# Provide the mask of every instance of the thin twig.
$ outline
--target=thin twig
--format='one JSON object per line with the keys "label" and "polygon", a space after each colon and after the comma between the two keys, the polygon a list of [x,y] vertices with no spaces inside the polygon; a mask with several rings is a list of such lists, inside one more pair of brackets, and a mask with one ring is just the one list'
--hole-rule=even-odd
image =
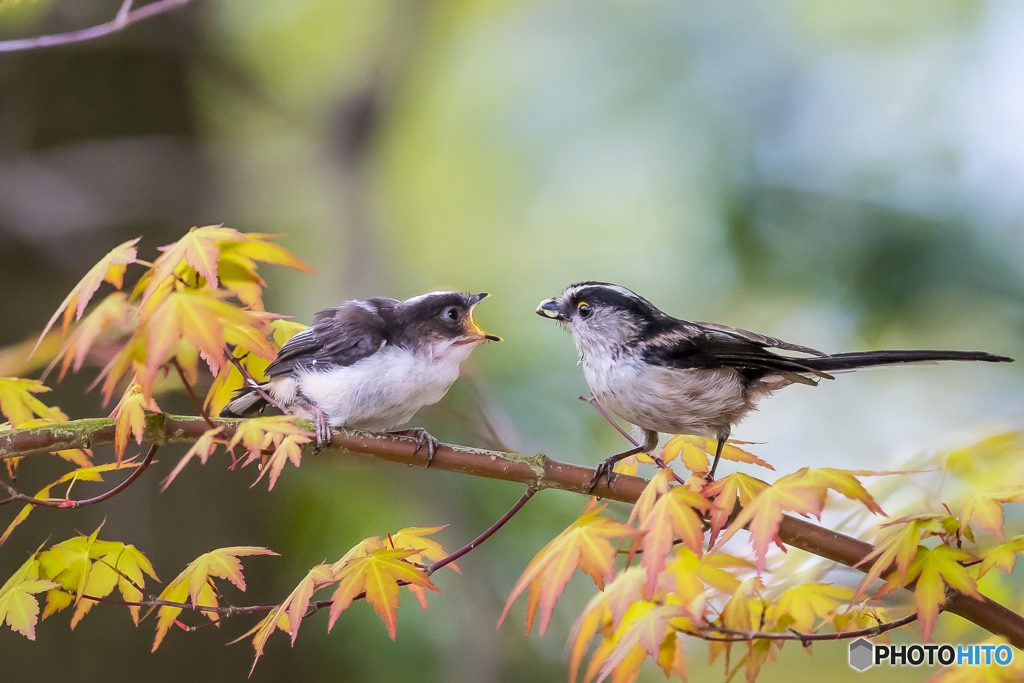
{"label": "thin twig", "polygon": [[131,0],[125,0],[114,19],[108,22],[88,28],[70,32],[46,35],[29,38],[0,41],[0,52],[11,52],[80,42],[97,38],[117,32],[132,24],[186,4],[193,0],[160,0],[131,11]]}
{"label": "thin twig", "polygon": [[[203,404],[195,393],[192,387],[186,378],[184,370],[176,356],[171,362],[175,367],[185,389],[198,413],[207,423],[213,430],[217,427],[210,418]],[[132,0],[125,0],[128,4]]]}
{"label": "thin twig", "polygon": [[0,504],[11,502],[16,500],[36,506],[58,508],[75,508],[94,504],[105,501],[121,492],[134,482],[151,463],[154,456],[159,447],[158,443],[153,443],[144,460],[140,463],[126,480],[112,489],[96,497],[80,500],[62,500],[64,501],[38,499],[21,493],[0,478],[0,485],[7,490],[11,497]]}
{"label": "thin twig", "polygon": [[428,577],[441,568],[459,559],[480,545],[509,521],[533,496],[538,491],[531,486],[510,510],[490,527],[468,544],[459,550],[425,568],[424,572]]}
{"label": "thin twig", "polygon": [[[708,641],[725,642],[746,642],[758,640],[799,641],[806,647],[808,643],[816,641],[831,641],[864,637],[873,637],[909,624],[918,620],[918,614],[914,612],[904,617],[885,623],[880,623],[876,626],[858,630],[823,634],[813,633],[802,633],[790,628],[788,632],[743,631],[708,625],[706,629],[697,631],[685,629],[678,629],[682,633]],[[722,633],[726,637],[714,636],[715,633]]]}

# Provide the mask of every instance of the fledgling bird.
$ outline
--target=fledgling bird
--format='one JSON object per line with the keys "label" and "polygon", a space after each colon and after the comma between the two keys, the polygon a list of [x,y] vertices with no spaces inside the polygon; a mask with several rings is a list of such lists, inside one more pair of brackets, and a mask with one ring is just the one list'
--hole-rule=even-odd
{"label": "fledgling bird", "polygon": [[[337,307],[317,312],[313,325],[287,340],[265,372],[269,379],[258,386],[245,386],[221,412],[222,417],[249,417],[265,409],[269,404],[262,392],[293,413],[312,416],[317,426],[317,449],[322,448],[330,438],[330,425],[379,432],[390,430],[408,421],[421,407],[439,402],[459,375],[461,364],[480,343],[502,339],[483,331],[472,318],[475,306],[488,295],[438,291],[400,301],[390,298],[350,299]],[[428,467],[439,442],[421,427],[394,433],[417,437],[417,450],[428,445]]]}
{"label": "fledgling bird", "polygon": [[[707,477],[710,482],[732,429],[764,396],[795,383],[815,386],[820,379],[833,379],[831,374],[873,366],[953,360],[964,361],[1013,362],[1011,358],[981,352],[892,350],[828,355],[819,351],[755,333],[718,324],[691,322],[674,318],[625,287],[601,282],[584,282],[570,286],[560,296],[540,302],[537,314],[559,321],[571,331],[593,397],[603,407],[641,429],[640,446],[605,460],[598,468],[591,489],[605,476],[611,480],[614,463],[636,453],[655,450],[659,432],[717,438],[716,457]],[[781,355],[772,349],[804,354],[800,356]]]}

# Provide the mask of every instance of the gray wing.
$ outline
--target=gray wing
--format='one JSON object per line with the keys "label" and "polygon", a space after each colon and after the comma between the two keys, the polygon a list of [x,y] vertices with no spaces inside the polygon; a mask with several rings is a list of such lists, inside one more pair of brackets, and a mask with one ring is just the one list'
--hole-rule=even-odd
{"label": "gray wing", "polygon": [[694,325],[712,330],[752,342],[758,346],[775,348],[818,356],[824,356],[829,355],[811,348],[789,343],[779,339],[740,329],[714,323],[696,322]]}
{"label": "gray wing", "polygon": [[282,347],[277,357],[268,367],[266,373],[271,378],[292,375],[298,370],[311,368],[324,369],[334,366],[349,366],[375,353],[387,343],[386,323],[381,314],[384,308],[373,300],[365,301],[349,301],[336,308],[317,312],[313,325],[292,337]]}

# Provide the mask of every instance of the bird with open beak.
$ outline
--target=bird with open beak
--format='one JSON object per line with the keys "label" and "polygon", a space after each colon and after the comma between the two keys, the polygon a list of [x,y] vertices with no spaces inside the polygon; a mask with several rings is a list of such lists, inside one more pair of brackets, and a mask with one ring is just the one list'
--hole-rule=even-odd
{"label": "bird with open beak", "polygon": [[[264,392],[292,413],[312,417],[317,425],[317,448],[322,448],[330,438],[330,425],[379,432],[390,430],[407,422],[421,407],[439,402],[460,374],[460,366],[477,346],[486,341],[501,341],[500,337],[484,332],[475,321],[472,313],[479,302],[490,295],[437,291],[400,301],[389,298],[354,299],[316,314],[313,325],[289,339],[266,370],[267,381],[257,386],[244,386],[220,414],[225,417],[247,417],[262,411],[269,405]],[[425,444],[428,448],[428,466],[438,445],[437,440],[421,428],[393,432],[417,438],[417,451]]]}

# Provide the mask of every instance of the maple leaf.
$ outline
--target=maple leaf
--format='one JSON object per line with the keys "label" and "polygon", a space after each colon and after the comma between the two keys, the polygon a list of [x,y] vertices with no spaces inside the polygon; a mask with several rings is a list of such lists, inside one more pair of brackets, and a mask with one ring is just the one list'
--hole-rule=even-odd
{"label": "maple leaf", "polygon": [[136,262],[137,251],[135,246],[141,238],[135,238],[116,247],[91,268],[86,275],[72,290],[55,312],[46,325],[30,355],[31,356],[63,311],[62,333],[66,333],[67,328],[72,318],[80,320],[90,300],[104,280],[120,289],[123,284],[123,278],[127,265]]}
{"label": "maple leaf", "polygon": [[221,252],[220,273],[223,286],[234,292],[243,303],[257,310],[262,308],[261,288],[266,285],[257,273],[256,261],[286,266],[309,273],[317,272],[279,245],[266,241],[278,236],[254,233],[244,233],[245,241],[220,243]]}
{"label": "maple leaf", "polygon": [[907,583],[907,572],[911,562],[915,556],[922,536],[922,530],[934,523],[939,515],[928,514],[919,516],[902,518],[883,525],[883,528],[899,527],[877,544],[872,551],[857,563],[854,568],[873,560],[874,562],[862,581],[855,597],[856,599],[863,595],[867,588],[895,563],[896,569],[894,576],[898,577],[898,581],[902,586]]}
{"label": "maple leaf", "polygon": [[701,493],[713,501],[709,513],[710,531],[708,545],[713,547],[720,532],[725,526],[736,507],[737,501],[741,507],[745,507],[765,489],[769,487],[766,482],[740,472],[736,472],[706,485]]}
{"label": "maple leaf", "polygon": [[291,461],[297,468],[300,464],[302,445],[310,442],[309,433],[296,425],[294,416],[288,415],[253,418],[240,422],[227,446],[228,450],[233,450],[235,446],[241,445],[247,449],[248,454],[243,463],[243,467],[257,460],[263,460],[264,451],[273,446],[273,450],[253,485],[259,482],[266,473],[270,471],[270,480],[269,489],[272,489],[286,462]]}
{"label": "maple leaf", "polygon": [[[88,598],[104,598],[112,592],[115,587],[119,589],[125,601],[136,602],[142,599],[143,595],[131,582],[141,587],[145,585],[143,573],[149,574],[153,579],[157,578],[149,560],[133,546],[122,543],[96,540],[89,550],[89,557],[93,560],[83,594],[88,597],[78,601],[71,623],[72,630],[96,603]],[[134,623],[138,626],[140,606],[134,605],[129,607]]]}
{"label": "maple leaf", "polygon": [[[42,489],[33,497],[39,500],[52,500],[49,493],[53,487],[68,482],[82,481],[103,482],[102,473],[109,471],[138,467],[140,463],[130,460],[123,461],[119,464],[115,463],[108,463],[94,466],[82,467],[67,473]],[[0,547],[7,540],[16,527],[22,523],[37,506],[30,503],[26,504],[0,537]]]}
{"label": "maple leaf", "polygon": [[[90,582],[86,589],[86,594],[97,597],[103,597],[111,592],[97,593],[92,591],[92,580],[94,576],[108,574],[116,579],[115,583],[124,600],[128,602],[140,602],[145,595],[138,589],[145,588],[145,574],[159,581],[149,559],[133,545],[116,542],[96,540],[90,554],[95,560],[91,571]],[[140,615],[140,605],[133,605],[129,607],[134,624],[138,626]],[[79,611],[90,607],[89,601],[82,600],[76,611],[75,618],[80,619]]]}
{"label": "maple leaf", "polygon": [[990,571],[993,567],[997,567],[1004,572],[1008,574],[1012,572],[1014,568],[1017,554],[1024,554],[1024,536],[1018,536],[1008,541],[988,550],[983,555],[983,560],[979,568],[978,577],[979,579]]}
{"label": "maple leaf", "polygon": [[738,515],[715,545],[716,550],[739,530],[748,526],[756,559],[757,570],[759,574],[764,571],[768,546],[777,536],[778,527],[784,512],[792,512],[819,517],[824,506],[827,490],[832,489],[845,496],[863,503],[873,512],[882,511],[851,473],[831,468],[804,468],[780,478],[776,483],[760,492]]}
{"label": "maple leaf", "polygon": [[154,261],[142,298],[142,305],[146,304],[161,287],[174,278],[179,267],[183,263],[192,268],[215,288],[218,284],[217,275],[217,265],[220,258],[220,250],[218,243],[245,239],[244,235],[236,230],[219,225],[194,227],[184,236],[176,242],[158,248],[164,253]]}
{"label": "maple leaf", "polygon": [[217,375],[226,355],[226,342],[236,345],[244,350],[269,360],[275,356],[276,348],[257,327],[264,323],[261,315],[241,309],[225,301],[226,292],[206,288],[177,290],[169,294],[153,308],[140,322],[141,326],[136,335],[146,340],[146,375],[151,383],[157,369],[173,357],[173,349],[180,339],[198,348],[213,374]]}
{"label": "maple leaf", "polygon": [[613,680],[634,680],[641,665],[648,655],[657,659],[667,635],[676,635],[669,625],[672,619],[686,615],[685,609],[677,605],[659,605],[652,602],[642,600],[634,603],[626,613],[611,640],[613,647],[601,664],[599,671],[598,683],[614,672]]}
{"label": "maple leaf", "polygon": [[[255,555],[277,555],[277,553],[262,547],[243,546],[216,549],[200,556],[191,562],[161,593],[159,598],[166,601],[183,603],[188,599],[194,607],[217,607],[217,598],[213,586],[212,577],[223,578],[228,580],[241,590],[245,591],[245,583],[241,563],[237,557]],[[171,624],[175,621],[182,608],[163,605],[158,612],[157,631],[152,651],[158,648]],[[219,618],[215,612],[206,612],[208,618],[216,622]]]}
{"label": "maple leaf", "polygon": [[280,628],[290,632],[293,646],[299,629],[308,609],[312,595],[320,589],[337,581],[330,565],[320,564],[313,568],[285,600],[270,611],[267,616],[248,632],[233,642],[252,635],[255,657],[250,675],[263,654],[266,643],[274,631]]}
{"label": "maple leaf", "polygon": [[922,629],[923,639],[928,642],[940,607],[946,603],[946,585],[976,599],[982,599],[974,579],[960,562],[974,559],[971,555],[961,550],[942,546],[931,549],[919,547],[907,570],[908,581],[918,580],[913,594]]}
{"label": "maple leaf", "polygon": [[193,457],[198,457],[201,463],[205,465],[209,457],[216,448],[218,442],[216,438],[224,429],[223,425],[207,430],[196,441],[161,483],[161,491],[165,491],[168,487]]}
{"label": "maple leaf", "polygon": [[62,363],[58,378],[58,382],[65,376],[69,368],[76,372],[80,370],[89,352],[99,337],[111,328],[126,331],[129,321],[135,312],[134,306],[129,303],[127,295],[122,292],[113,292],[83,318],[72,333],[60,351],[45,370],[44,377],[48,374],[58,362]]}
{"label": "maple leaf", "polygon": [[81,600],[89,579],[92,563],[91,553],[99,532],[103,525],[102,522],[93,533],[88,536],[81,535],[58,544],[39,554],[40,576],[55,582],[64,590],[56,588],[49,591],[43,618],[63,609],[73,603],[77,605]]}
{"label": "maple leaf", "polygon": [[399,580],[436,592],[440,592],[423,572],[408,561],[409,557],[416,554],[416,550],[380,548],[367,555],[350,559],[336,573],[339,584],[333,595],[328,628],[330,632],[338,617],[351,603],[358,594],[365,591],[367,600],[384,622],[392,640],[396,638],[398,598],[400,590]]}
{"label": "maple leaf", "polygon": [[140,384],[132,383],[126,391],[110,416],[115,418],[115,438],[114,442],[117,461],[120,462],[126,448],[129,437],[134,436],[137,444],[141,445],[144,438],[146,423],[145,411],[158,413],[162,412],[154,400],[143,393]]}
{"label": "maple leaf", "polygon": [[[421,565],[426,565],[444,559],[447,555],[440,543],[423,537],[436,533],[448,525],[433,527],[407,527],[389,535],[389,544],[396,549],[408,549],[417,551],[406,559],[411,563]],[[427,606],[425,588],[414,584],[410,584],[406,587],[416,596],[421,606],[425,610]],[[461,573],[457,565],[452,562],[444,566],[451,568],[454,572]]]}
{"label": "maple leaf", "polygon": [[700,599],[705,592],[707,586],[712,586],[719,591],[731,594],[738,588],[741,581],[721,565],[741,563],[737,558],[721,553],[700,556],[687,548],[677,551],[676,556],[666,569],[667,573],[674,579],[676,596],[686,606]]}
{"label": "maple leaf", "polygon": [[[676,486],[659,496],[649,509],[638,513],[643,553],[641,564],[647,571],[647,593],[652,591],[665,565],[667,556],[671,553],[675,539],[680,539],[685,547],[697,554],[702,553],[703,537],[703,527],[702,514],[698,514],[697,510],[706,510],[711,503],[700,494],[684,486]],[[656,476],[648,486],[658,490],[663,488]]]}
{"label": "maple leaf", "polygon": [[38,620],[39,604],[33,594],[55,588],[58,584],[39,577],[38,550],[0,587],[0,627],[5,622],[15,631],[20,633],[30,640],[35,640],[35,626]]}
{"label": "maple leaf", "polygon": [[[710,458],[716,453],[717,445],[717,440],[708,438],[685,435],[679,435],[669,440],[664,447],[661,455],[663,462],[668,463],[678,457],[693,474],[706,474],[710,468]],[[751,453],[737,447],[731,441],[727,441],[722,450],[721,457],[726,460],[757,465],[774,471],[774,467]]]}
{"label": "maple leaf", "polygon": [[787,589],[767,609],[767,622],[774,625],[779,624],[803,633],[812,632],[817,617],[829,622],[832,616],[841,605],[841,601],[850,601],[854,594],[854,589],[825,583],[810,582]]}
{"label": "maple leaf", "polygon": [[516,599],[529,587],[531,593],[528,603],[526,632],[529,636],[536,609],[541,608],[540,634],[545,632],[555,603],[577,566],[589,575],[598,587],[603,589],[605,582],[614,576],[615,549],[607,539],[635,535],[637,531],[628,526],[601,515],[606,506],[597,507],[595,501],[591,500],[583,515],[542,549],[529,564],[514,588],[499,620],[499,627]]}
{"label": "maple leaf", "polygon": [[1001,504],[1014,503],[1024,501],[1024,486],[1018,486],[1011,489],[976,494],[968,498],[962,509],[960,519],[960,526],[966,530],[971,525],[988,531],[997,537],[1001,543],[1005,540],[1003,527],[1004,519]]}
{"label": "maple leaf", "polygon": [[12,427],[16,428],[32,420],[37,415],[42,418],[62,422],[67,420],[67,416],[59,408],[45,406],[34,394],[49,392],[50,388],[44,385],[41,381],[9,377],[0,379],[0,410],[10,423]]}
{"label": "maple leaf", "polygon": [[268,490],[272,490],[286,463],[290,461],[295,467],[300,467],[302,445],[312,441],[308,436],[289,434],[276,443],[274,450],[268,458],[257,479],[251,486],[255,486],[269,470],[270,475]]}

